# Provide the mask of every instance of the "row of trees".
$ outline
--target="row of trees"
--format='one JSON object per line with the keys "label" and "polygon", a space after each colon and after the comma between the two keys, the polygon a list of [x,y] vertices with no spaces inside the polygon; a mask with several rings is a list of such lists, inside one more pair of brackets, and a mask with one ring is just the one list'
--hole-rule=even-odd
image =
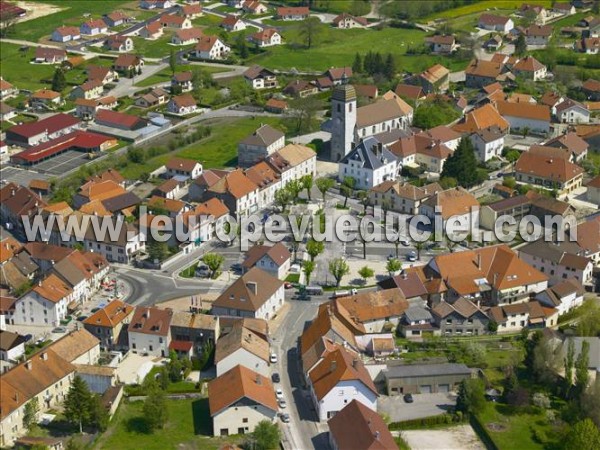
{"label": "row of trees", "polygon": [[396,64],[393,56],[390,52],[386,55],[378,52],[369,51],[363,57],[358,53],[356,53],[354,61],[352,65],[352,70],[354,74],[366,74],[371,76],[375,76],[377,75],[382,76],[389,80],[393,79],[396,73]]}

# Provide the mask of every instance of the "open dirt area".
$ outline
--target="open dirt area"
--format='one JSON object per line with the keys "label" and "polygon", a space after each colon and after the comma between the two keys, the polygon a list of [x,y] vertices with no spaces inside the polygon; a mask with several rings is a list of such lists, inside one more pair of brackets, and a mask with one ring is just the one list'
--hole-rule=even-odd
{"label": "open dirt area", "polygon": [[27,11],[26,17],[19,18],[19,22],[23,22],[31,20],[48,15],[53,14],[66,9],[55,5],[34,2],[22,1],[17,1],[16,4]]}
{"label": "open dirt area", "polygon": [[412,450],[485,450],[485,446],[479,439],[470,425],[461,425],[450,428],[435,430],[410,430],[401,432],[403,437]]}

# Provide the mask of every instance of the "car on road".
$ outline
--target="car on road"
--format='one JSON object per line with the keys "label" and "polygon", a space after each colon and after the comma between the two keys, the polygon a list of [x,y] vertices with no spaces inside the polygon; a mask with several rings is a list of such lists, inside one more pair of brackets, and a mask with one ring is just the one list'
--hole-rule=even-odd
{"label": "car on road", "polygon": [[66,333],[67,329],[64,327],[57,327],[52,330],[53,333]]}
{"label": "car on road", "polygon": [[240,263],[235,263],[230,266],[230,269],[235,272],[241,272],[242,270],[242,264]]}
{"label": "car on road", "polygon": [[33,337],[33,335],[31,334],[26,334],[24,337],[25,342],[29,342]]}
{"label": "car on road", "polygon": [[280,377],[279,373],[275,373],[277,372],[273,373],[271,377],[273,382],[275,383],[279,383],[280,381]]}
{"label": "car on road", "polygon": [[290,282],[285,282],[284,284],[284,288],[287,289],[291,289],[295,286]]}
{"label": "car on road", "polygon": [[413,403],[414,401],[412,394],[406,394],[404,397],[404,401],[407,403]]}
{"label": "car on road", "polygon": [[283,392],[281,388],[277,388],[275,392],[277,400],[278,399],[283,399]]}
{"label": "car on road", "polygon": [[413,251],[410,251],[406,256],[407,260],[411,262],[413,262],[417,260],[417,253]]}
{"label": "car on road", "polygon": [[283,409],[287,408],[287,403],[284,398],[280,398],[278,401],[278,403],[279,407]]}
{"label": "car on road", "polygon": [[400,241],[401,245],[406,246],[406,247],[410,245],[410,241],[406,238],[401,238]]}
{"label": "car on road", "polygon": [[195,275],[198,277],[208,277],[210,274],[210,269],[205,265],[199,265],[196,269],[195,271]]}
{"label": "car on road", "polygon": [[100,310],[102,308],[98,307],[94,307],[96,308],[91,309],[91,313],[94,313]]}
{"label": "car on road", "polygon": [[274,353],[273,352],[270,356],[270,363],[272,364],[276,364],[278,362],[278,358],[276,354]]}
{"label": "car on road", "polygon": [[281,421],[284,423],[289,423],[290,421],[290,415],[286,413],[281,413],[283,414],[280,414]]}
{"label": "car on road", "polygon": [[84,315],[77,317],[77,321],[82,322],[88,318],[88,316]]}

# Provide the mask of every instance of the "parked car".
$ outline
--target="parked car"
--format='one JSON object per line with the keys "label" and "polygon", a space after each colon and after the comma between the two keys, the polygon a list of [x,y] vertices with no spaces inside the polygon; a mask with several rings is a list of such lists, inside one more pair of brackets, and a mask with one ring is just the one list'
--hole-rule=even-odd
{"label": "parked car", "polygon": [[404,246],[408,247],[410,245],[410,241],[406,238],[401,238],[400,241],[400,243]]}
{"label": "parked car", "polygon": [[413,262],[417,260],[417,253],[413,251],[410,251],[406,256],[407,260],[411,262]]}
{"label": "parked car", "polygon": [[283,423],[288,423],[290,422],[290,418],[289,414],[285,413],[280,414],[280,416]]}
{"label": "parked car", "polygon": [[280,375],[277,373],[273,373],[271,378],[274,383],[279,383],[280,381]]}
{"label": "parked car", "polygon": [[197,277],[208,277],[210,274],[210,269],[205,265],[200,265],[196,268],[195,273]]}
{"label": "parked car", "polygon": [[278,404],[280,408],[285,409],[287,406],[287,401],[286,403],[285,399],[281,398],[280,400],[279,398]]}
{"label": "parked car", "polygon": [[235,272],[241,272],[242,270],[242,264],[240,263],[235,263],[230,266],[230,269]]}
{"label": "parked car", "polygon": [[278,362],[278,358],[276,354],[274,353],[273,352],[270,356],[270,363],[272,364],[276,364]]}
{"label": "parked car", "polygon": [[65,327],[57,327],[52,330],[53,333],[66,333],[67,331]]}
{"label": "parked car", "polygon": [[281,388],[277,388],[275,392],[277,400],[278,399],[283,399],[283,392]]}
{"label": "parked car", "polygon": [[292,289],[294,287],[292,283],[290,282],[285,282],[284,284],[284,288],[287,289]]}
{"label": "parked car", "polygon": [[82,322],[88,318],[88,316],[84,315],[80,316],[77,318],[77,322],[78,321]]}
{"label": "parked car", "polygon": [[412,394],[406,394],[404,397],[404,401],[407,403],[413,403],[414,401]]}

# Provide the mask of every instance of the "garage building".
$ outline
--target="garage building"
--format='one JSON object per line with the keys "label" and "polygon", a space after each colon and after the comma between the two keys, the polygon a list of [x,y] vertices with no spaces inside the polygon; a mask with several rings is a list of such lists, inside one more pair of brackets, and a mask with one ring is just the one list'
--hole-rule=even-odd
{"label": "garage building", "polygon": [[463,380],[475,377],[478,369],[472,369],[463,364],[449,363],[443,363],[439,364],[409,365],[388,366],[384,373],[388,395],[397,395],[427,393],[439,393],[456,391],[459,385]]}

